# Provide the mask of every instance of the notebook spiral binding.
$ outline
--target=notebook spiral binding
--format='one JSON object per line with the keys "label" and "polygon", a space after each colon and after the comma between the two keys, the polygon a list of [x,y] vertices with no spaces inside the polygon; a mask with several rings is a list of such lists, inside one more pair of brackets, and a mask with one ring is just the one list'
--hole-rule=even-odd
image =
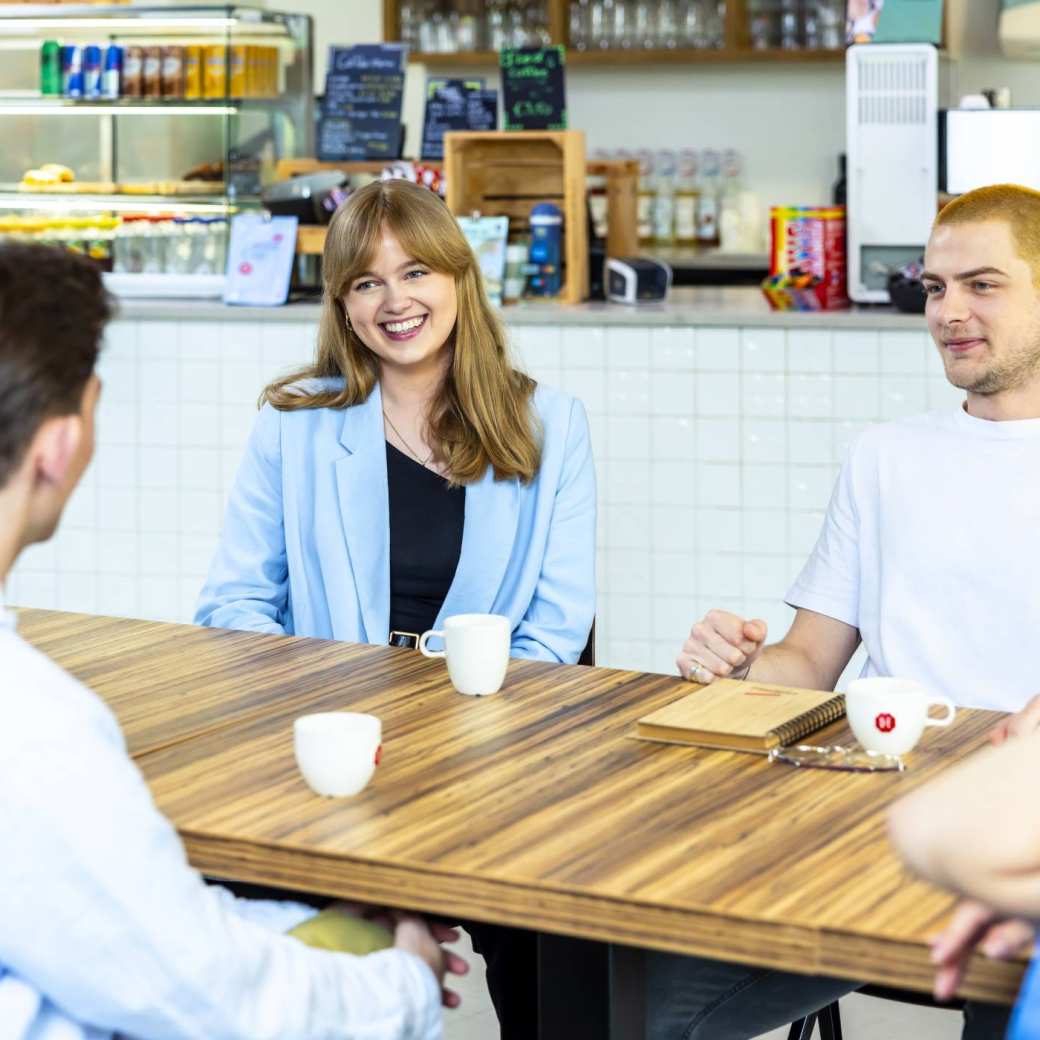
{"label": "notebook spiral binding", "polygon": [[776,728],[775,733],[781,747],[787,746],[805,737],[828,724],[842,718],[846,712],[844,695],[839,694],[819,706],[796,717]]}

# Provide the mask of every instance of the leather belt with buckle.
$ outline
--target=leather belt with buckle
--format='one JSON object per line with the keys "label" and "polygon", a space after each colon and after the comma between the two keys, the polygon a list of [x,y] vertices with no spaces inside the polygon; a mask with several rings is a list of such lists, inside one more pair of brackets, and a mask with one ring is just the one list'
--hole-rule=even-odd
{"label": "leather belt with buckle", "polygon": [[388,644],[391,646],[406,648],[414,650],[418,648],[419,638],[419,634],[394,630],[390,632]]}

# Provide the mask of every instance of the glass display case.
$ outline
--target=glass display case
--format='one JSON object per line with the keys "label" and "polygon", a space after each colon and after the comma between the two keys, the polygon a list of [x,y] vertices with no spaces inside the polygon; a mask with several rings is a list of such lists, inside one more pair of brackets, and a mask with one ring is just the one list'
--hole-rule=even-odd
{"label": "glass display case", "polygon": [[310,16],[233,6],[17,5],[0,8],[0,136],[0,234],[59,242],[92,255],[113,276],[108,279],[117,292],[153,294],[220,294],[230,215],[259,206],[261,188],[273,180],[277,161],[313,154],[312,27]]}

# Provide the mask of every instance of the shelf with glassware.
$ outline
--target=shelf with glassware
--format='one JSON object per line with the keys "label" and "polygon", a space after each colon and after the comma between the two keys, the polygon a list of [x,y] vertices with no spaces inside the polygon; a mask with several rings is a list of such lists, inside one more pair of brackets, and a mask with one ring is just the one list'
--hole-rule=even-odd
{"label": "shelf with glassware", "polygon": [[384,31],[387,40],[400,40],[409,46],[412,61],[433,65],[496,65],[501,47],[540,46],[561,43],[568,47],[567,61],[572,65],[816,61],[838,61],[844,56],[845,0],[384,0]]}
{"label": "shelf with glassware", "polygon": [[0,44],[6,56],[0,71],[0,131],[6,143],[0,158],[0,234],[58,243],[86,253],[114,275],[120,292],[220,295],[231,216],[240,209],[259,208],[261,188],[272,180],[278,159],[313,153],[312,29],[310,16],[231,6],[156,7],[72,5],[0,7]]}

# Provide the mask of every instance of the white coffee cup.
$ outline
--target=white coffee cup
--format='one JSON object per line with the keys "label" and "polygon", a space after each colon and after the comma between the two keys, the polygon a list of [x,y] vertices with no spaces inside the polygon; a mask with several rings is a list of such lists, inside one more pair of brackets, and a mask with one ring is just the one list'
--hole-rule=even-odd
{"label": "white coffee cup", "polygon": [[[476,696],[497,693],[502,686],[508,665],[511,636],[511,626],[508,617],[492,614],[462,614],[446,617],[443,630],[430,630],[423,633],[419,641],[419,649],[426,657],[446,657],[449,675],[453,685],[459,693]],[[426,644],[431,637],[441,637],[446,648],[440,651],[430,650]]]}
{"label": "white coffee cup", "polygon": [[[934,694],[922,684],[913,680],[890,677],[869,677],[851,681],[846,692],[846,708],[849,725],[862,747],[870,751],[898,756],[910,752],[916,745],[927,726],[947,726],[954,720],[956,709],[950,698]],[[944,707],[947,714],[938,718],[929,717],[928,712],[934,706]]]}
{"label": "white coffee cup", "polygon": [[294,747],[296,762],[307,783],[315,793],[325,796],[346,796],[358,793],[366,786],[381,758],[381,720],[372,715],[346,712],[331,712],[301,716],[294,721]]}

